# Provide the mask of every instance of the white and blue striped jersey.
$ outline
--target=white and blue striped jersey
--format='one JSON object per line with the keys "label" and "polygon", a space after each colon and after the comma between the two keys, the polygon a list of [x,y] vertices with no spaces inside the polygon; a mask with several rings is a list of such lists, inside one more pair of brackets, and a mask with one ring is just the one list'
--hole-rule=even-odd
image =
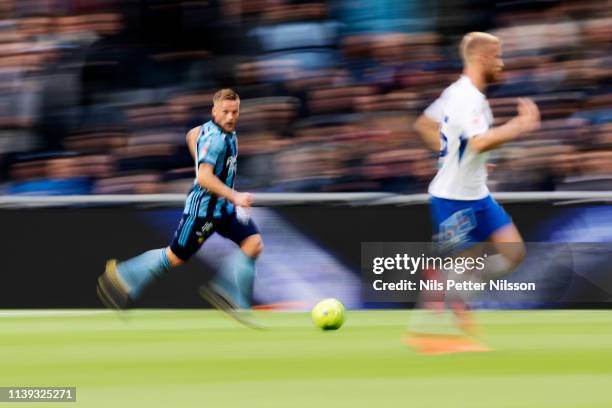
{"label": "white and blue striped jersey", "polygon": [[480,92],[467,76],[462,77],[445,89],[441,96],[424,111],[425,115],[440,124],[440,131],[441,145],[439,156],[438,172],[430,184],[428,192],[435,197],[456,200],[477,200],[488,196],[486,163],[489,154],[476,152],[470,149],[468,143],[469,139],[487,131],[493,122],[492,112],[484,94]]}
{"label": "white and blue striped jersey", "polygon": [[211,120],[202,125],[199,136],[196,140],[195,166],[196,176],[193,186],[187,198],[183,213],[199,217],[209,217],[218,218],[225,214],[229,214],[235,211],[234,205],[226,199],[211,194],[208,190],[201,187],[198,183],[197,178],[200,164],[205,163],[213,166],[213,173],[227,186],[233,189],[237,168],[237,137],[236,132],[228,133],[224,131]]}

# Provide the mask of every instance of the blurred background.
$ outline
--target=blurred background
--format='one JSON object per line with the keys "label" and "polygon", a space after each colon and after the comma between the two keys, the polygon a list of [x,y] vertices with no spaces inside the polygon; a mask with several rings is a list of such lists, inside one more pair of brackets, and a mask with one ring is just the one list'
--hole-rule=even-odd
{"label": "blurred background", "polygon": [[239,129],[239,189],[278,192],[307,191],[383,191],[403,193],[424,192],[435,171],[436,154],[427,150],[412,129],[413,121],[461,71],[457,45],[463,33],[476,30],[492,32],[503,39],[506,70],[500,81],[489,89],[490,101],[498,124],[515,114],[515,96],[532,96],[543,112],[543,128],[495,151],[489,186],[495,191],[609,190],[612,185],[612,110],[611,79],[612,0],[553,1],[417,0],[344,0],[316,1],[288,0],[0,0],[0,193],[9,194],[186,193],[193,180],[193,165],[183,139],[187,130],[209,119],[212,95],[220,87],[233,87],[242,97]]}
{"label": "blurred background", "polygon": [[[194,166],[185,144],[186,131],[209,120],[213,93],[221,87],[232,87],[242,96],[237,189],[259,192],[357,192],[424,193],[436,169],[437,152],[428,151],[411,128],[415,119],[462,72],[457,45],[464,34],[474,30],[492,32],[503,39],[506,72],[487,92],[498,124],[515,114],[516,96],[532,96],[543,113],[543,128],[493,152],[489,186],[494,191],[540,191],[520,194],[526,200],[500,199],[530,246],[524,266],[507,279],[537,283],[536,293],[487,293],[469,300],[473,308],[612,308],[612,0],[0,0],[0,219],[3,256],[0,290],[0,384],[20,386],[77,386],[80,407],[350,407],[611,407],[612,320],[609,311],[479,312],[488,345],[500,351],[483,357],[439,356],[429,361],[408,351],[399,341],[410,312],[353,309],[411,308],[412,302],[372,301],[364,296],[361,244],[369,242],[430,242],[427,199],[392,195],[406,201],[341,199],[312,201],[277,199],[251,210],[267,246],[258,262],[253,302],[260,309],[306,310],[324,297],[335,297],[351,309],[346,326],[335,334],[313,331],[308,314],[257,314],[269,331],[249,331],[211,311],[196,292],[235,246],[214,235],[191,261],[147,290],[137,308],[199,309],[191,311],[137,310],[121,317],[98,310],[35,310],[101,308],[95,287],[107,258],[128,259],[148,249],[166,246],[182,214],[182,199],[193,183]],[[145,193],[179,193],[145,201]],[[88,195],[67,198],[48,195]]]}

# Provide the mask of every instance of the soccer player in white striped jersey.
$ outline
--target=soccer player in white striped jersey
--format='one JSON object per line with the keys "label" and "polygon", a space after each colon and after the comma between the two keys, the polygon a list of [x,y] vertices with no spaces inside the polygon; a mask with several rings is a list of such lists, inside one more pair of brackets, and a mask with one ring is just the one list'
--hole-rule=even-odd
{"label": "soccer player in white striped jersey", "polygon": [[447,88],[437,100],[428,107],[415,123],[415,129],[429,147],[439,152],[439,169],[429,188],[434,241],[454,254],[462,253],[480,243],[491,242],[498,254],[488,257],[485,270],[488,276],[499,276],[512,270],[521,262],[525,255],[525,248],[521,235],[504,209],[492,198],[486,185],[488,152],[527,133],[540,128],[540,112],[533,101],[522,98],[518,99],[518,114],[503,125],[492,128],[493,118],[485,93],[487,85],[495,80],[503,68],[501,41],[495,36],[480,32],[472,32],[463,37],[460,47],[464,68],[461,77]]}

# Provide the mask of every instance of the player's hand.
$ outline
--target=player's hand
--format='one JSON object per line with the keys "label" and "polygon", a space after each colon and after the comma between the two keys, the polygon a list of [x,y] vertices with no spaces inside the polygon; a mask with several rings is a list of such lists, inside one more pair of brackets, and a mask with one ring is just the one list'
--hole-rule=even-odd
{"label": "player's hand", "polygon": [[253,194],[249,193],[234,192],[231,198],[232,203],[237,206],[242,207],[249,207],[253,204],[254,198]]}
{"label": "player's hand", "polygon": [[540,113],[538,108],[536,104],[529,98],[518,98],[517,105],[518,114],[515,119],[516,119],[521,129],[521,133],[531,132],[540,128]]}

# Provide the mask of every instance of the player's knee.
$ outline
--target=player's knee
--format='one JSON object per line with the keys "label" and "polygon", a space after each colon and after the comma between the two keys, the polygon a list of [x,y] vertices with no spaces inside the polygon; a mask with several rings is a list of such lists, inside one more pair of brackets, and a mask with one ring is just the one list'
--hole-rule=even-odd
{"label": "player's knee", "polygon": [[520,265],[526,256],[526,248],[524,242],[519,242],[521,243],[517,243],[513,244],[513,248],[510,255],[510,260],[513,264],[517,266]]}
{"label": "player's knee", "polygon": [[263,241],[260,235],[257,235],[253,237],[252,250],[251,257],[256,258],[260,256],[263,251],[264,247]]}
{"label": "player's knee", "polygon": [[248,256],[252,258],[258,258],[263,251],[264,246],[263,241],[261,235],[257,234],[251,236],[247,238],[242,242],[241,247],[242,251]]}
{"label": "player's knee", "polygon": [[515,267],[521,264],[526,255],[526,249],[525,244],[518,230],[514,224],[509,224],[494,233],[491,241],[495,243],[498,251],[500,253]]}
{"label": "player's knee", "polygon": [[166,253],[168,260],[173,268],[177,267],[186,262],[180,258],[174,253],[170,247],[166,247]]}

